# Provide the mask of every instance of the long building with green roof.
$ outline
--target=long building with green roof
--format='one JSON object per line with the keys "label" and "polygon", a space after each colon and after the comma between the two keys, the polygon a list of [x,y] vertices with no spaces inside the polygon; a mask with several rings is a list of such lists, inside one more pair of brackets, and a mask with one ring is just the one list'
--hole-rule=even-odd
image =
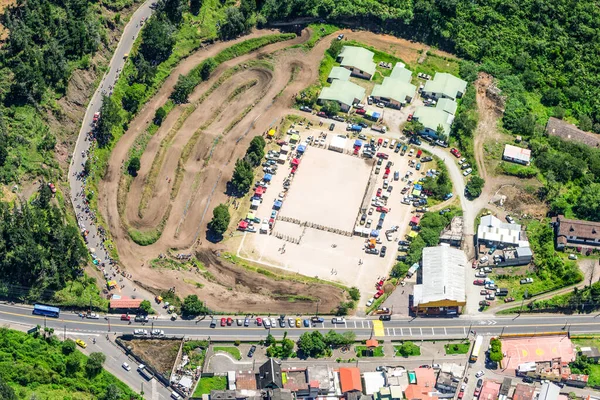
{"label": "long building with green roof", "polygon": [[365,89],[353,82],[334,79],[330,87],[324,87],[321,92],[318,98],[318,102],[322,105],[324,101],[336,101],[340,106],[342,111],[347,112],[349,111],[353,104],[361,102],[365,96]]}
{"label": "long building with green roof", "polygon": [[350,46],[343,46],[342,50],[338,56],[337,60],[343,68],[350,70],[352,76],[370,80],[376,70],[376,66],[373,60],[374,53],[362,47]]}

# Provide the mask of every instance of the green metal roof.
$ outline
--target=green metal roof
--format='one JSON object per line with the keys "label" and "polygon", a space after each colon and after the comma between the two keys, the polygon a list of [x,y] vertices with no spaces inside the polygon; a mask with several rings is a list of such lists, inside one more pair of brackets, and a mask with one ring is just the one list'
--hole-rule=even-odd
{"label": "green metal roof", "polygon": [[444,129],[444,133],[449,136],[451,124],[453,120],[453,116],[449,114],[441,109],[432,107],[428,107],[420,106],[422,107],[417,107],[414,113],[413,118],[418,120],[424,127],[429,129],[433,131],[437,131],[437,127],[441,124]]}
{"label": "green metal roof", "polygon": [[350,77],[351,73],[348,69],[341,67],[334,66],[328,76],[328,79],[333,80],[333,79],[337,79],[347,81]]}
{"label": "green metal roof", "polygon": [[404,82],[410,83],[411,81],[412,76],[412,72],[409,70],[405,68],[404,64],[400,63],[397,63],[394,67],[391,73],[390,77]]}
{"label": "green metal roof", "polygon": [[319,96],[319,100],[331,100],[351,106],[355,99],[361,101],[365,95],[365,89],[358,85],[349,81],[344,81],[337,79],[332,82],[331,87],[324,87]]}
{"label": "green metal roof", "polygon": [[455,115],[457,108],[457,103],[454,101],[450,99],[446,98],[442,98],[438,100],[436,107],[438,109],[440,109],[450,114]]}
{"label": "green metal roof", "polygon": [[343,66],[353,67],[370,74],[373,75],[376,69],[376,66],[373,60],[374,53],[366,49],[361,47],[349,46],[344,46],[338,57],[342,59],[340,64]]}
{"label": "green metal roof", "polygon": [[390,77],[386,77],[381,85],[375,85],[371,94],[372,96],[377,97],[383,97],[392,99],[401,103],[406,102],[406,97],[408,96],[413,99],[416,91],[416,86],[404,81],[400,80]]}
{"label": "green metal roof", "polygon": [[456,99],[457,92],[464,93],[466,89],[467,82],[452,75],[447,73],[437,73],[432,80],[426,82],[424,88],[424,92],[438,93],[442,93],[443,95],[452,99]]}

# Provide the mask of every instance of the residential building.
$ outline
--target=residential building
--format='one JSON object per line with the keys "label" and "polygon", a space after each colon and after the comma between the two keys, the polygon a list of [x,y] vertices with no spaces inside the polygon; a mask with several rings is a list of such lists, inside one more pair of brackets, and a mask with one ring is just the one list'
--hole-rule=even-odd
{"label": "residential building", "polygon": [[538,400],[558,400],[558,398],[560,394],[560,387],[554,384],[555,383],[547,382],[549,383],[544,383],[541,388],[540,392],[538,396]]}
{"label": "residential building", "polygon": [[449,225],[441,232],[440,237],[440,243],[446,243],[452,246],[460,248],[462,244],[463,236],[464,222],[462,216],[454,216]]}
{"label": "residential building", "polygon": [[505,377],[501,385],[499,392],[499,397],[502,398],[506,399],[508,395],[512,385],[512,381],[511,378]]}
{"label": "residential building", "polygon": [[420,122],[424,128],[421,132],[417,132],[418,134],[432,137],[436,139],[438,138],[438,130],[442,133],[447,136],[450,134],[452,124],[454,119],[454,115],[448,113],[441,108],[435,107],[418,106],[413,114],[413,120]]}
{"label": "residential building", "polygon": [[451,115],[455,115],[457,110],[457,103],[454,101],[450,99],[446,98],[442,98],[437,101],[436,108],[441,110]]}
{"label": "residential building", "polygon": [[440,315],[455,316],[459,314],[466,303],[465,286],[464,286],[467,257],[463,251],[447,246],[424,248],[422,258],[422,283],[414,286],[412,305],[412,311],[417,315]]}
{"label": "residential building", "polygon": [[270,357],[264,364],[259,367],[259,372],[257,381],[259,389],[279,389],[283,388],[281,364],[274,359]]}
{"label": "residential building", "polygon": [[574,125],[562,120],[552,117],[550,117],[546,126],[546,133],[551,136],[556,136],[566,141],[571,141],[581,143],[589,147],[600,147],[600,136],[596,134],[584,131],[579,129]]}
{"label": "residential building", "polygon": [[287,369],[283,371],[286,378],[283,384],[283,389],[288,389],[295,394],[296,398],[316,398],[319,394],[319,382],[314,380],[309,380],[308,370],[305,368],[298,368],[294,369]]}
{"label": "residential building", "polygon": [[349,69],[342,67],[340,67],[334,66],[330,72],[327,79],[327,82],[331,83],[336,79],[344,81],[348,81],[351,75],[351,73]]}
{"label": "residential building", "polygon": [[376,66],[373,60],[374,53],[362,47],[350,46],[344,46],[337,58],[337,62],[343,67],[350,70],[352,76],[364,79],[370,80],[376,70]]}
{"label": "residential building", "polygon": [[581,374],[572,374],[568,361],[562,361],[560,357],[551,359],[550,361],[531,362],[518,365],[516,372],[517,376],[527,376],[535,379],[548,380],[554,382],[562,382],[567,385],[578,387],[586,387],[589,376]]}
{"label": "residential building", "polygon": [[534,398],[535,391],[535,387],[533,386],[520,383],[519,382],[516,386],[512,399],[513,400],[533,400]]}
{"label": "residential building", "polygon": [[359,369],[355,367],[343,367],[339,369],[339,377],[341,392],[346,393],[355,391],[362,392],[362,383]]}
{"label": "residential building", "polygon": [[519,247],[515,248],[510,248],[502,250],[502,260],[494,265],[499,267],[510,266],[525,265],[530,264],[533,258],[533,254],[530,247]]}
{"label": "residential building", "polygon": [[574,247],[582,247],[591,248],[600,246],[600,222],[596,222],[580,220],[568,219],[561,215],[553,218],[553,223],[555,234],[556,248],[561,250],[570,245]]}
{"label": "residential building", "polygon": [[486,215],[481,218],[477,233],[477,240],[479,245],[484,245],[488,247],[492,247],[494,246],[499,248],[512,247],[530,247],[524,230],[522,230],[521,225],[517,224],[504,223],[493,215]]}
{"label": "residential building", "polygon": [[580,351],[579,354],[585,356],[589,359],[598,362],[599,359],[600,361],[600,350],[596,347],[587,346],[585,347],[580,347]]}
{"label": "residential building", "polygon": [[263,400],[295,400],[294,398],[294,394],[288,389],[267,389],[263,397]]}
{"label": "residential building", "polygon": [[462,97],[466,90],[467,82],[452,75],[447,73],[437,73],[432,80],[426,82],[422,92],[423,97],[431,98],[436,100],[442,98],[447,98],[453,100]]}
{"label": "residential building", "polygon": [[411,102],[416,92],[416,86],[409,82],[405,82],[391,77],[385,77],[382,84],[376,84],[373,89],[371,95],[376,103],[382,102],[388,107],[399,109],[406,104]]}
{"label": "residential building", "polygon": [[416,379],[416,384],[428,389],[433,390],[435,386],[437,380],[436,371],[432,368],[423,368],[419,367],[414,370],[415,375]]}
{"label": "residential building", "polygon": [[435,390],[433,387],[427,388],[417,384],[411,384],[406,388],[404,393],[406,400],[438,400],[438,396],[435,395]]}
{"label": "residential building", "polygon": [[454,378],[451,373],[441,371],[438,375],[435,387],[439,392],[444,393],[455,393],[459,385],[459,380]]}
{"label": "residential building", "polygon": [[412,79],[412,72],[405,67],[405,64],[401,63],[402,62],[397,62],[394,66],[390,75],[391,78],[399,80],[410,83]]}
{"label": "residential building", "polygon": [[365,89],[358,85],[349,81],[346,81],[335,79],[331,85],[322,89],[318,99],[319,104],[323,104],[324,101],[334,101],[341,105],[339,106],[343,112],[348,112],[353,104],[361,102],[365,96]]}
{"label": "residential building", "polygon": [[497,400],[498,398],[501,385],[500,383],[490,380],[484,380],[483,384],[480,391],[479,400]]}
{"label": "residential building", "polygon": [[530,164],[531,154],[531,150],[511,145],[506,144],[503,154],[503,160],[516,163],[521,164],[526,166]]}
{"label": "residential building", "polygon": [[384,372],[364,372],[363,375],[364,389],[364,393],[368,395],[372,395],[379,392],[380,388],[384,387],[386,382]]}
{"label": "residential building", "polygon": [[325,365],[315,365],[307,368],[310,383],[314,382],[318,383],[318,392],[319,396],[329,396],[335,394],[334,371],[329,367]]}

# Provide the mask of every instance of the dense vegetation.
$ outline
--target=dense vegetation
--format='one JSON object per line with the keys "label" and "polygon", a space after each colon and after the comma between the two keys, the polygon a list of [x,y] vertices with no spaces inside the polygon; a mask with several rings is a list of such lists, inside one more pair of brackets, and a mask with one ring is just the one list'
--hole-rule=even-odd
{"label": "dense vegetation", "polygon": [[62,343],[53,336],[45,332],[32,335],[6,329],[0,329],[0,398],[4,399],[29,398],[45,398],[60,399],[76,397],[80,399],[121,400],[133,398],[140,398],[123,383],[118,380],[112,375],[103,370],[102,365],[106,356],[100,353],[92,353],[89,358],[76,350],[75,344],[71,339]]}
{"label": "dense vegetation", "polygon": [[490,345],[489,356],[490,360],[497,363],[498,362],[502,361],[503,357],[502,346],[500,339],[496,338],[492,338],[490,341]]}
{"label": "dense vegetation", "polygon": [[548,310],[567,311],[590,312],[600,308],[600,282],[595,282],[590,286],[586,286],[582,289],[574,288],[572,292],[555,296],[549,299],[533,301],[527,305],[529,310]]}
{"label": "dense vegetation", "polygon": [[42,184],[36,198],[30,203],[11,204],[0,201],[0,258],[1,294],[28,298],[32,300],[47,297],[49,293],[64,288],[67,282],[74,279],[82,274],[81,264],[85,261],[87,254],[77,228],[66,223],[65,217],[61,210],[53,204],[51,191],[47,184]]}
{"label": "dense vegetation", "polygon": [[273,357],[281,359],[291,358],[296,357],[296,353],[294,352],[295,344],[293,340],[287,338],[287,331],[285,331],[282,340],[278,341],[269,333],[265,341],[265,346],[268,346],[266,353],[268,357]]}
{"label": "dense vegetation", "polygon": [[261,136],[255,136],[250,143],[246,153],[244,157],[237,160],[235,166],[232,178],[230,183],[237,195],[242,196],[246,194],[250,189],[254,181],[254,168],[258,167],[265,155],[266,140]]}
{"label": "dense vegetation", "polygon": [[208,227],[212,233],[216,234],[218,237],[222,237],[223,233],[226,231],[230,221],[230,215],[229,210],[226,204],[220,204],[213,209],[213,217],[209,223]]}
{"label": "dense vegetation", "polygon": [[330,356],[332,351],[331,349],[352,344],[355,340],[355,336],[354,332],[350,331],[340,334],[332,330],[331,330],[324,335],[321,332],[317,331],[306,332],[301,335],[297,343],[299,356],[304,358],[311,357],[317,358],[325,356]]}

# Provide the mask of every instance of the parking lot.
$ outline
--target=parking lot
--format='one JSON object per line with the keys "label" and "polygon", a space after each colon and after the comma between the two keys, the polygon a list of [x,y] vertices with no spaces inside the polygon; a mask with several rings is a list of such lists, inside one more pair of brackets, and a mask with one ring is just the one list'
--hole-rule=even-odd
{"label": "parking lot", "polygon": [[[422,172],[408,166],[408,153],[404,156],[380,145],[376,151],[386,153],[389,158],[381,161],[376,175],[377,158],[367,159],[353,153],[354,138],[348,138],[343,154],[326,149],[336,135],[328,131],[328,136],[324,142],[317,145],[309,145],[294,175],[288,178],[291,169],[290,162],[294,156],[290,153],[285,165],[280,165],[262,198],[262,203],[255,214],[261,220],[270,218],[274,201],[280,198],[284,199],[269,234],[252,233],[246,235],[239,248],[239,255],[257,262],[310,276],[358,287],[362,295],[361,307],[376,292],[375,285],[378,278],[387,276],[395,262],[398,240],[403,240],[410,229],[408,223],[414,212],[414,207],[401,204],[403,196],[400,192],[406,183],[401,180],[411,170],[413,180]],[[384,245],[387,250],[385,256],[364,253],[367,237],[349,234],[357,227],[375,230],[381,221],[381,225],[375,247],[379,254]],[[369,204],[362,222],[360,208],[365,193],[369,201],[373,198],[382,202],[388,212],[378,212],[375,206]],[[322,130],[306,129],[301,132],[301,142],[309,136],[318,137]],[[383,183],[386,166],[389,161],[390,171],[385,189]],[[289,178],[289,190],[284,191],[284,182]],[[380,196],[385,193],[388,197],[387,201],[382,201]],[[399,180],[394,180],[395,171]],[[389,231],[389,241],[385,231]],[[368,187],[369,179],[373,184]]]}

